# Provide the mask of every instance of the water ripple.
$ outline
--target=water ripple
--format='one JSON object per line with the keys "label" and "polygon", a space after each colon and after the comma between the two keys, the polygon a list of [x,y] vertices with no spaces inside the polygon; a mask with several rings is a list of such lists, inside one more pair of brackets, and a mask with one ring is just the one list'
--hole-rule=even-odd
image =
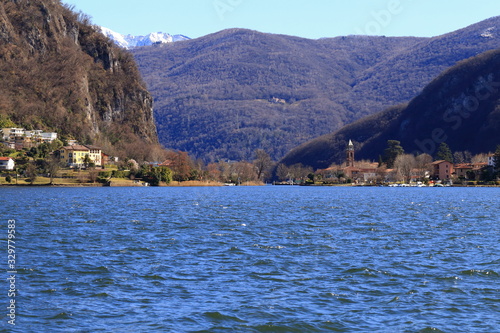
{"label": "water ripple", "polygon": [[18,294],[16,301],[20,304],[19,327],[29,331],[74,332],[303,332],[457,332],[495,332],[500,326],[500,261],[498,254],[500,203],[497,189],[398,189],[377,188],[236,187],[232,188],[156,188],[0,189],[0,200],[15,221],[19,231]]}

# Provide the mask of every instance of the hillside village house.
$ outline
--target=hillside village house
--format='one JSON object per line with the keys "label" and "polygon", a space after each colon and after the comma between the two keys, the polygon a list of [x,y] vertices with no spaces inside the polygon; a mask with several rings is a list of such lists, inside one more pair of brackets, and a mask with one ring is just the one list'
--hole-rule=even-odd
{"label": "hillside village house", "polygon": [[14,170],[15,166],[15,163],[13,159],[9,157],[0,157],[0,170]]}
{"label": "hillside village house", "polygon": [[24,135],[24,129],[22,128],[3,128],[2,131],[2,137],[4,140],[15,139],[15,137],[22,136]]}
{"label": "hillside village house", "polygon": [[59,151],[60,159],[64,161],[69,167],[84,167],[85,156],[89,156],[91,162],[98,166],[102,166],[102,153],[101,148],[93,146],[87,145],[72,145],[63,147]]}
{"label": "hillside village house", "polygon": [[35,147],[42,143],[48,143],[52,142],[58,138],[57,133],[51,132],[44,132],[41,130],[26,130],[23,128],[2,128],[0,134],[2,140],[7,147],[18,150],[22,150],[24,148],[30,148]]}

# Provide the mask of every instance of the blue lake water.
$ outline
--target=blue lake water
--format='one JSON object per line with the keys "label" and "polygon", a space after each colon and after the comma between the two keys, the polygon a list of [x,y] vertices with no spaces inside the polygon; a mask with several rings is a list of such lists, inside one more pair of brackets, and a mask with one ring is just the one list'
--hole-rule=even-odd
{"label": "blue lake water", "polygon": [[[0,188],[1,226],[3,277],[0,289],[1,329],[9,332],[500,332],[500,188],[398,188],[268,187],[179,188]],[[15,219],[16,237],[16,326],[8,324],[7,222]]]}

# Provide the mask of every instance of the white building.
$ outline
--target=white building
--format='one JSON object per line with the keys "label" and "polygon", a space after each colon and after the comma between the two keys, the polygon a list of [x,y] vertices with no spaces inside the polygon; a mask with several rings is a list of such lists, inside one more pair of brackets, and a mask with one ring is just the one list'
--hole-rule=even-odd
{"label": "white building", "polygon": [[33,131],[26,130],[23,135],[28,138],[36,139],[41,137],[43,131],[41,130],[31,130]]}
{"label": "white building", "polygon": [[53,132],[44,132],[41,130],[26,130],[23,128],[2,128],[0,133],[5,145],[11,148],[19,150],[25,148],[30,148],[39,144],[43,142],[46,143],[50,143],[57,139],[57,133]]}
{"label": "white building", "polygon": [[8,157],[0,157],[0,170],[14,170],[15,164],[14,160],[12,158]]}
{"label": "white building", "polygon": [[495,166],[495,156],[494,154],[490,154],[489,156],[488,154],[488,165],[491,166]]}
{"label": "white building", "polygon": [[2,131],[2,136],[4,140],[12,140],[16,138],[14,137],[22,136],[26,133],[25,132],[24,128],[3,128]]}
{"label": "white building", "polygon": [[42,132],[41,135],[42,140],[45,142],[52,142],[57,139],[57,133],[51,132]]}

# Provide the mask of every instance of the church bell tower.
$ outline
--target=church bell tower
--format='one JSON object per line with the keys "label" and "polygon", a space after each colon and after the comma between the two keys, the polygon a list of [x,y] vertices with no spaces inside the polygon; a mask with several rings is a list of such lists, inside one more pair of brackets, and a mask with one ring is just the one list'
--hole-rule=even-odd
{"label": "church bell tower", "polygon": [[354,146],[351,140],[350,139],[346,150],[346,166],[349,167],[354,167]]}

